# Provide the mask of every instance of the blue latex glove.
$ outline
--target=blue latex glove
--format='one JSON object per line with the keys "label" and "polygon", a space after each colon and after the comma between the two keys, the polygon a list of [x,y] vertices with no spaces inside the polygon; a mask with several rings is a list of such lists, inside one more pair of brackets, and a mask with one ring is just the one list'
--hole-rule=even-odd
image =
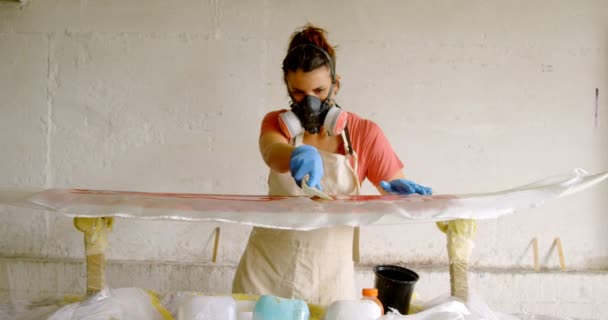
{"label": "blue latex glove", "polygon": [[422,195],[432,195],[432,189],[415,183],[409,180],[403,179],[397,179],[389,182],[383,181],[380,182],[380,186],[387,192],[392,194],[407,195],[414,194],[414,193]]}
{"label": "blue latex glove", "polygon": [[291,174],[298,186],[301,186],[302,181],[306,175],[309,175],[307,185],[321,190],[320,181],[324,174],[323,162],[319,152],[315,147],[308,145],[303,145],[294,149],[291,155],[290,162],[290,168]]}

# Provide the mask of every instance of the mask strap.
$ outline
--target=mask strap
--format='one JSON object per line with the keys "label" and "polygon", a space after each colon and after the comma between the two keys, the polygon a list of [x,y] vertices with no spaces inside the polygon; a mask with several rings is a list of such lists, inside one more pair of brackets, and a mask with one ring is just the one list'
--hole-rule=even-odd
{"label": "mask strap", "polygon": [[[330,99],[333,92],[334,81],[332,79],[332,82],[330,86],[328,94],[326,98],[323,102],[324,103],[328,104],[329,106],[330,102]],[[331,105],[330,106],[331,108]]]}
{"label": "mask strap", "polygon": [[317,49],[319,51],[325,56],[328,63],[330,67],[331,81],[331,83],[329,91],[327,96],[324,102],[328,103],[329,104],[333,92],[333,88],[336,81],[335,67],[334,66],[333,61],[331,57],[326,50],[316,45],[311,43],[307,43],[300,46],[310,46]]}

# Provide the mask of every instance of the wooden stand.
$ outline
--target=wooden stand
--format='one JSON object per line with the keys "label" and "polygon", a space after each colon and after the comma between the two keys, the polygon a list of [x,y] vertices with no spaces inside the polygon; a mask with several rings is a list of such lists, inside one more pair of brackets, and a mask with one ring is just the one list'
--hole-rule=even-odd
{"label": "wooden stand", "polygon": [[88,218],[78,217],[74,219],[74,224],[76,228],[84,233],[84,239],[86,259],[87,296],[93,295],[102,290],[105,285],[105,268],[106,264],[105,257],[105,253],[108,243],[107,237],[112,228],[113,218],[108,217],[96,218]]}

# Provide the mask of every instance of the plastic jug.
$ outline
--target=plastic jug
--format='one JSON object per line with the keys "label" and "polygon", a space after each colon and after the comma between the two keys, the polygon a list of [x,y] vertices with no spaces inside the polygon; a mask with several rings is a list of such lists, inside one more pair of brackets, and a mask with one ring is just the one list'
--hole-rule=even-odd
{"label": "plastic jug", "polygon": [[362,294],[363,298],[361,299],[369,300],[374,302],[377,303],[381,310],[381,314],[384,315],[384,309],[382,303],[378,298],[378,290],[375,288],[365,288],[362,290]]}
{"label": "plastic jug", "polygon": [[366,299],[362,299],[360,300],[342,300],[336,301],[330,305],[325,314],[323,320],[378,320],[382,315],[380,307],[376,302]]}
{"label": "plastic jug", "polygon": [[237,307],[237,320],[252,320],[253,318],[253,312],[256,302],[257,301],[249,300],[245,300],[237,301],[239,300],[236,301]]}
{"label": "plastic jug", "polygon": [[309,320],[310,312],[307,305],[304,301],[295,299],[287,299],[269,295],[262,295],[255,305],[253,313],[253,320]]}
{"label": "plastic jug", "polygon": [[191,296],[183,300],[178,309],[178,320],[194,320],[198,319],[213,320],[237,320],[236,313],[236,302],[232,297],[222,296]]}

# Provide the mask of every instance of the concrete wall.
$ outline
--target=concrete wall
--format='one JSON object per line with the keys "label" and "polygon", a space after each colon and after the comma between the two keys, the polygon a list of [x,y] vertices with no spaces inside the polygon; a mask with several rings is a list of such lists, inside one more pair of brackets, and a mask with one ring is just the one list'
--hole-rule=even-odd
{"label": "concrete wall", "polygon": [[[288,100],[282,83],[280,66],[291,31],[309,21],[330,30],[330,40],[339,45],[337,69],[343,78],[339,102],[345,108],[379,123],[406,165],[405,175],[442,193],[485,192],[508,188],[578,167],[594,172],[608,169],[608,1],[364,1],[165,1],[155,0],[137,1],[33,0],[26,5],[0,0],[0,186],[35,186],[210,193],[264,194],[267,170],[257,151],[258,126],[265,112],[287,106]],[[496,275],[478,288],[495,309],[507,312],[531,311],[593,318],[608,312],[608,294],[599,290],[563,297],[550,288],[525,297],[513,295],[506,302],[498,292],[482,288],[507,284],[516,276],[524,291],[538,290],[537,277],[557,282],[608,285],[604,271],[608,268],[607,184],[548,204],[544,207],[481,223],[473,263],[479,273]],[[52,282],[36,287],[28,278],[30,274],[75,276],[67,269],[83,256],[82,239],[69,218],[0,206],[0,298],[7,299],[26,298],[54,291]],[[151,283],[166,281],[168,273],[190,277],[188,269],[202,264],[211,269],[212,231],[219,224],[117,220],[108,255],[122,275],[110,274],[109,281],[121,286],[145,284],[125,275],[157,268],[161,271],[145,273]],[[422,270],[446,270],[445,240],[432,224],[363,228],[359,285],[370,279],[369,266],[378,263],[401,263]],[[222,224],[222,241],[219,252],[221,283],[201,282],[199,290],[227,291],[232,273],[247,240],[249,227]],[[555,236],[562,239],[568,267],[575,275],[547,271],[526,276],[532,265],[531,239],[538,236],[543,268],[556,269],[558,258],[550,247]],[[438,281],[420,283],[420,290],[432,293],[448,276],[442,271]],[[159,287],[168,290],[191,289],[192,280]],[[567,299],[571,311],[555,311]],[[184,268],[165,269],[156,266],[176,263]],[[367,182],[365,193],[376,193]],[[73,287],[81,289],[82,277]]]}

